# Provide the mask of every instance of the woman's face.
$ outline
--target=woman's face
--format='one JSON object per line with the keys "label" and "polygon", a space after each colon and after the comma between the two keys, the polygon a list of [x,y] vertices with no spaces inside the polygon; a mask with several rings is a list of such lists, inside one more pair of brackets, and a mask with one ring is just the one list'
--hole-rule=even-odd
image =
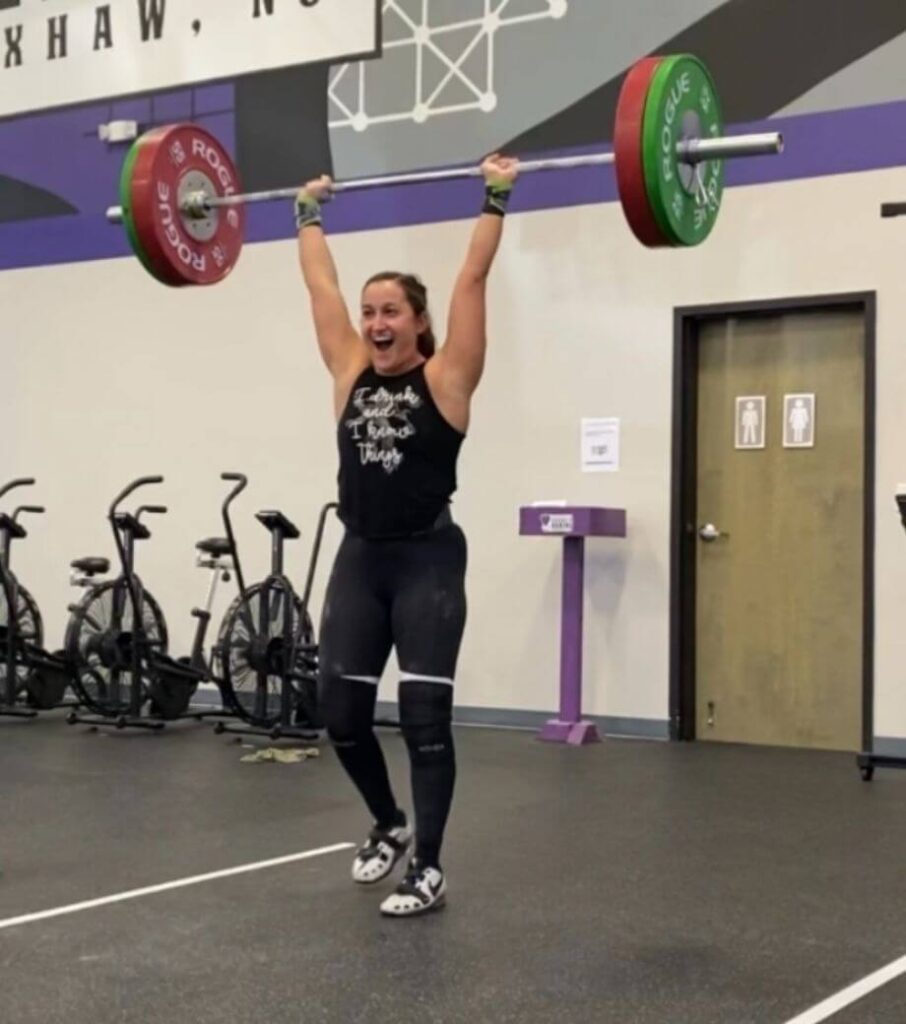
{"label": "woman's face", "polygon": [[418,336],[427,326],[426,314],[416,315],[401,285],[392,279],[369,283],[362,292],[360,329],[374,367],[379,373],[390,374],[406,372],[423,360],[417,346]]}

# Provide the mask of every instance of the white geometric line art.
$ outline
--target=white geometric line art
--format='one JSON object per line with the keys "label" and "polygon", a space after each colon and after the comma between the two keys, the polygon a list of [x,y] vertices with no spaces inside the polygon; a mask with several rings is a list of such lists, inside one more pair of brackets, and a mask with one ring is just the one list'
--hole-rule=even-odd
{"label": "white geometric line art", "polygon": [[[540,20],[561,18],[567,13],[569,0],[472,0],[471,8],[478,12],[473,18],[445,23],[432,22],[429,0],[383,0],[382,17],[385,38],[381,60],[339,64],[331,72],[328,87],[328,124],[331,129],[350,128],[361,133],[373,125],[407,121],[423,123],[432,117],[475,109],[487,113],[494,110],[498,101],[494,85],[494,45],[498,33],[514,26]],[[382,97],[387,109],[375,109],[381,101],[374,84],[378,74],[404,95]]]}

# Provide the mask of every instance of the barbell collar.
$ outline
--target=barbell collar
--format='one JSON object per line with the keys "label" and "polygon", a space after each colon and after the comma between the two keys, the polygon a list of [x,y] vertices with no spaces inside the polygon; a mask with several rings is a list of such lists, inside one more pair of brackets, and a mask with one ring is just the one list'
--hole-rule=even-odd
{"label": "barbell collar", "polygon": [[782,154],[784,147],[784,140],[782,134],[778,132],[735,136],[727,136],[711,139],[691,139],[679,142],[677,146],[678,155],[683,162],[694,164],[713,159],[730,159]]}

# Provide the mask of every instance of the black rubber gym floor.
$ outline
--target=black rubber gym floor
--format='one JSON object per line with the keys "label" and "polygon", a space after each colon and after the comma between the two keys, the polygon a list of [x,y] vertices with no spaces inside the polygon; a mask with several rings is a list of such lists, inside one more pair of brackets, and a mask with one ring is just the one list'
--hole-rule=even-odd
{"label": "black rubber gym floor", "polygon": [[[241,763],[246,749],[198,724],[178,724],[162,735],[88,732],[55,714],[28,723],[0,719],[0,1017],[3,1024],[221,1024],[531,1022],[782,1024],[905,954],[906,772],[879,771],[871,785],[861,781],[852,756],[771,749],[613,741],[581,750],[539,744],[525,732],[458,729],[459,782],[444,861],[449,880],[448,908],[418,920],[384,920],[376,910],[390,884],[364,890],[350,882],[348,850],[46,919],[5,926],[10,918],[364,837],[369,823],[329,749],[301,764]],[[906,975],[829,1018],[839,1024],[906,1021]],[[393,774],[409,806],[404,746],[396,733],[382,734]]]}

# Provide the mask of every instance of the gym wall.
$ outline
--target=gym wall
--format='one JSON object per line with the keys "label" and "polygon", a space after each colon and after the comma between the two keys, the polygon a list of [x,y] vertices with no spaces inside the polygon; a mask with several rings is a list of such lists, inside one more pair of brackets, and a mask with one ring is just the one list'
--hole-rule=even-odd
{"label": "gym wall", "polygon": [[[904,197],[906,152],[894,129],[906,114],[906,89],[895,76],[906,49],[906,11],[885,2],[860,13],[852,31],[827,34],[847,41],[847,53],[817,52],[805,2],[782,16],[765,2],[758,25],[739,22],[758,4],[640,3],[629,13],[615,4],[569,2],[558,17],[542,17],[547,4],[510,1],[509,14],[527,19],[498,29],[496,105],[414,121],[399,90],[394,4],[386,4],[383,60],[367,67],[370,111],[388,99],[386,119],[356,132],[323,91],[331,77],[323,66],[294,71],[323,90],[289,97],[302,113],[286,118],[286,99],[241,117],[291,73],[283,72],[167,95],[0,121],[0,141],[9,173],[0,188],[0,293],[4,360],[0,380],[0,476],[34,475],[48,516],[30,521],[31,538],[14,549],[14,566],[42,604],[49,644],[61,637],[69,600],[67,562],[78,555],[113,553],[103,514],[112,495],[134,475],[161,472],[167,482],[152,494],[172,511],[152,522],[154,538],[138,547],[139,571],[166,611],[174,653],[188,650],[191,607],[203,598],[204,581],[193,567],[193,541],[219,532],[220,471],[246,471],[252,483],[235,508],[248,577],[265,571],[268,538],[250,513],[263,507],[281,507],[304,532],[288,550],[288,569],[301,586],[317,509],[333,496],[336,467],[329,381],[319,362],[296,264],[289,208],[281,203],[254,211],[246,249],[234,274],[217,288],[169,291],[147,276],[101,213],[114,200],[122,151],[89,136],[99,121],[136,114],[144,125],[195,116],[238,150],[248,188],[287,184],[321,168],[304,162],[329,159],[338,176],[470,160],[504,141],[521,153],[607,143],[618,81],[628,63],[650,50],[698,52],[713,69],[733,130],[782,127],[788,139],[785,157],[733,166],[719,224],[699,250],[650,252],[638,246],[624,223],[609,172],[557,174],[542,184],[521,181],[490,288],[490,357],[462,458],[455,512],[470,537],[469,620],[457,684],[459,706],[501,710],[501,721],[553,708],[557,699],[560,563],[558,544],[516,536],[516,506],[536,499],[559,499],[628,508],[626,541],[592,541],[587,545],[585,699],[587,712],[608,717],[614,731],[667,735],[672,315],[678,305],[869,290],[878,292],[875,722],[879,737],[906,737],[906,697],[899,682],[906,651],[900,623],[906,599],[906,552],[891,493],[904,471],[900,325],[906,317],[900,269],[903,226],[877,217],[880,202]],[[368,202],[339,197],[326,223],[349,302],[369,273],[385,267],[415,269],[426,279],[441,336],[449,292],[479,200],[479,187],[466,182],[421,198],[406,190]],[[582,474],[579,463],[579,422],[582,416],[620,416],[623,464],[617,474]],[[338,531],[328,537],[315,587],[316,614]],[[541,55],[550,57],[551,75],[516,73]],[[329,140],[330,152],[299,152],[305,137]],[[431,0],[432,15],[452,20],[450,5]],[[395,682],[391,665],[381,695],[392,698]]]}

